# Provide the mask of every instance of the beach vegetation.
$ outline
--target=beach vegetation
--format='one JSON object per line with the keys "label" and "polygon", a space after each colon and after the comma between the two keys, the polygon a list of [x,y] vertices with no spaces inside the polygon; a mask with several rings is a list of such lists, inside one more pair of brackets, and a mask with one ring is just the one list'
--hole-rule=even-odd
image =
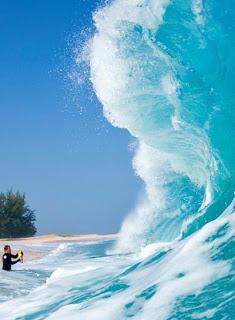
{"label": "beach vegetation", "polygon": [[10,191],[6,193],[0,193],[0,238],[11,238],[33,236],[36,232],[35,222],[36,220],[35,215],[35,211],[31,209],[26,202],[26,198],[24,193]]}

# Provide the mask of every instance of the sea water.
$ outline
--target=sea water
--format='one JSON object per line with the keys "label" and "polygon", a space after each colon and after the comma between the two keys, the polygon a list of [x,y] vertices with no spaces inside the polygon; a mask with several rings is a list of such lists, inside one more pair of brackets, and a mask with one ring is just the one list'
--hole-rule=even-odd
{"label": "sea water", "polygon": [[93,18],[96,31],[84,45],[77,62],[87,64],[94,90],[103,107],[105,117],[115,126],[128,131],[135,141],[136,149],[132,168],[144,182],[145,190],[135,208],[123,223],[118,240],[97,241],[84,243],[67,243],[47,246],[42,244],[40,250],[47,250],[50,254],[42,260],[15,266],[16,271],[6,275],[1,270],[0,319],[45,319],[118,320],[131,318],[144,320],[235,319],[235,277],[234,152],[235,56],[235,7],[233,1],[195,0],[115,0],[106,4],[95,12]]}

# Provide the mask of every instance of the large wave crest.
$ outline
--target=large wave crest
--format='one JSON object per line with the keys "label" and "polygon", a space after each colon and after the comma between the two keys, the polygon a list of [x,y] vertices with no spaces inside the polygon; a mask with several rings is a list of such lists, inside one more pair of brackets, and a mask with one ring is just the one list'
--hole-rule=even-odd
{"label": "large wave crest", "polygon": [[[232,151],[228,152],[225,147],[232,146],[232,121],[229,109],[234,98],[230,81],[234,70],[234,63],[230,55],[232,50],[229,31],[223,23],[223,17],[219,16],[220,5],[215,6],[209,1],[202,4],[202,1],[134,0],[117,0],[94,13],[94,19],[97,31],[89,44],[89,52],[91,79],[96,93],[103,106],[105,116],[114,126],[127,129],[137,140],[136,153],[132,164],[137,174],[145,182],[145,192],[135,209],[123,223],[120,240],[117,245],[118,250],[131,251],[157,240],[171,240],[194,229],[212,219],[213,214],[222,212],[224,208],[214,210],[210,219],[211,212],[208,208],[218,200],[224,194],[231,200],[232,190]],[[198,222],[203,215],[203,221]]]}

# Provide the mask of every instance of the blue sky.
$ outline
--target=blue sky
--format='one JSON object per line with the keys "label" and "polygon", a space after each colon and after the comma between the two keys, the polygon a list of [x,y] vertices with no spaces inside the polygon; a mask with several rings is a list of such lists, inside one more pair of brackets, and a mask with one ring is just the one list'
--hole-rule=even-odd
{"label": "blue sky", "polygon": [[84,84],[80,90],[68,78],[68,73],[75,68],[74,51],[81,32],[87,28],[91,29],[92,13],[100,1],[86,0],[53,0],[47,1],[15,0],[1,2],[0,19],[0,71],[0,104],[1,108],[0,131],[1,154],[0,159],[0,190],[4,192],[12,188],[26,193],[28,202],[32,208],[36,210],[38,233],[85,233],[92,232],[105,233],[118,231],[123,218],[134,206],[142,184],[132,170],[131,163],[132,154],[127,145],[133,141],[128,132],[113,127],[102,117],[102,108],[94,95],[88,83]]}

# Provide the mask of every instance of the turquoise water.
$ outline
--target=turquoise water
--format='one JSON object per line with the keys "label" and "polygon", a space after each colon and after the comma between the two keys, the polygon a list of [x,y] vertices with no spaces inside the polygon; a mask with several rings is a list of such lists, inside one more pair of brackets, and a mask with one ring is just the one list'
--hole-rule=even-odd
{"label": "turquoise water", "polygon": [[0,317],[4,319],[107,319],[118,320],[131,318],[144,320],[235,319],[235,279],[234,150],[234,122],[235,85],[234,76],[235,8],[232,1],[170,0],[116,0],[99,9],[94,15],[95,34],[84,46],[83,55],[90,71],[90,77],[95,93],[103,105],[104,115],[114,126],[128,130],[134,141],[135,155],[133,161],[133,169],[144,182],[145,189],[134,209],[123,223],[118,240],[53,245],[41,245],[40,250],[51,252],[47,257],[37,262],[15,267],[17,271],[6,277],[1,271]]}

